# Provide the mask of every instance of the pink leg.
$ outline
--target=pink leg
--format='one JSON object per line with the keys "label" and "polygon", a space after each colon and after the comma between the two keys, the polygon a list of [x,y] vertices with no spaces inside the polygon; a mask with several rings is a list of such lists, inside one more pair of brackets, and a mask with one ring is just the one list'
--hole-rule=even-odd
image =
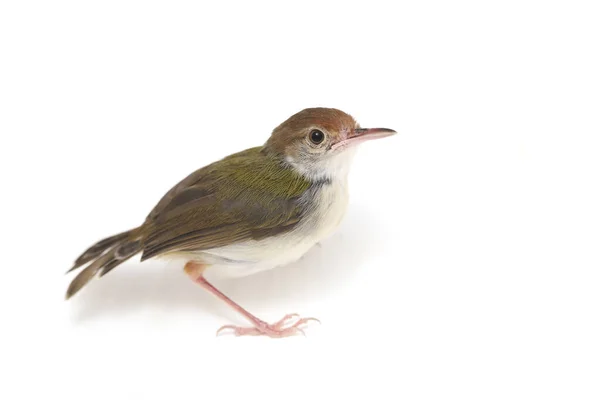
{"label": "pink leg", "polygon": [[[186,264],[184,269],[191,278],[202,287],[221,299],[251,322],[254,327],[240,327],[232,325],[227,325],[223,326],[217,331],[217,335],[221,332],[227,329],[231,329],[236,336],[249,335],[264,335],[276,338],[290,336],[300,333],[305,334],[300,326],[310,321],[315,321],[320,322],[315,318],[299,318],[298,314],[288,314],[274,324],[269,324],[253,315],[220,291],[204,278],[202,274],[206,266],[192,261]],[[293,324],[286,324],[294,317],[298,318]]]}

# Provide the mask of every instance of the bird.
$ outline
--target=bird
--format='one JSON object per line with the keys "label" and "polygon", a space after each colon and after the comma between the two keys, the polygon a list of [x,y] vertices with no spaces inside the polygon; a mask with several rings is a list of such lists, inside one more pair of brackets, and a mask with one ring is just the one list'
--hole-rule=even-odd
{"label": "bird", "polygon": [[348,206],[348,173],[358,145],[364,142],[393,135],[396,131],[386,128],[362,128],[351,115],[335,108],[315,107],[299,111],[274,128],[264,144],[232,154],[196,170],[171,188],[158,202],[140,226],[101,240],[90,247],[77,258],[68,273],[82,268],[68,286],[65,299],[71,298],[94,278],[103,276],[130,258],[141,253],[141,262],[155,257],[183,260],[185,273],[200,286],[226,303],[250,322],[250,326],[223,325],[217,332],[230,331],[236,336],[255,335],[277,338],[303,334],[307,323],[317,318],[302,318],[296,313],[288,314],[275,323],[268,323],[255,316],[215,287],[206,276],[232,278],[246,276],[297,261],[313,246],[332,234],[340,224]]}

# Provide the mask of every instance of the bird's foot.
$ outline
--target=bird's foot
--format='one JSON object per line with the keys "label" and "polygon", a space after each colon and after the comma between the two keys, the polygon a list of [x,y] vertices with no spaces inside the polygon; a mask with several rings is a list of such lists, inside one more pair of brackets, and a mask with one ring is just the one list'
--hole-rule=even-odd
{"label": "bird's foot", "polygon": [[[263,321],[259,320],[256,322],[254,327],[240,327],[232,325],[224,325],[217,331],[217,335],[226,330],[231,330],[235,336],[241,336],[250,335],[257,336],[262,335],[274,338],[278,338],[296,335],[298,333],[305,335],[302,325],[303,325],[310,321],[315,321],[320,322],[317,318],[300,318],[299,314],[294,313],[285,315],[281,320],[273,324],[269,324]],[[298,318],[295,322],[291,323],[293,318]]]}

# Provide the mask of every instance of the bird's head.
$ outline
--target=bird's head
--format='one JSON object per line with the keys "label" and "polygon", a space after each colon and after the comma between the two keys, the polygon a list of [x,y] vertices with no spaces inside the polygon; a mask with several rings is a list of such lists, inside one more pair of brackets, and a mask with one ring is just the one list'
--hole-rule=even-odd
{"label": "bird's head", "polygon": [[274,129],[271,136],[265,144],[266,150],[277,154],[298,171],[311,180],[334,179],[346,176],[357,145],[366,141],[389,136],[395,134],[394,130],[383,128],[361,128],[353,117],[339,110],[331,108],[309,108],[296,113]]}

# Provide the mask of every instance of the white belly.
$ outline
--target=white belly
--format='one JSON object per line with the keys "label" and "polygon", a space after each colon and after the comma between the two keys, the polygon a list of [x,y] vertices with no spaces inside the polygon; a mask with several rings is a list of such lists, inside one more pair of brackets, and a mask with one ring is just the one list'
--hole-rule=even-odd
{"label": "white belly", "polygon": [[207,278],[219,278],[240,277],[252,274],[296,261],[318,242],[332,234],[341,221],[345,213],[348,202],[347,183],[343,182],[334,182],[323,187],[318,194],[314,209],[308,212],[303,221],[293,231],[270,238],[248,241],[209,250],[192,255],[205,263],[212,265],[206,272]]}

